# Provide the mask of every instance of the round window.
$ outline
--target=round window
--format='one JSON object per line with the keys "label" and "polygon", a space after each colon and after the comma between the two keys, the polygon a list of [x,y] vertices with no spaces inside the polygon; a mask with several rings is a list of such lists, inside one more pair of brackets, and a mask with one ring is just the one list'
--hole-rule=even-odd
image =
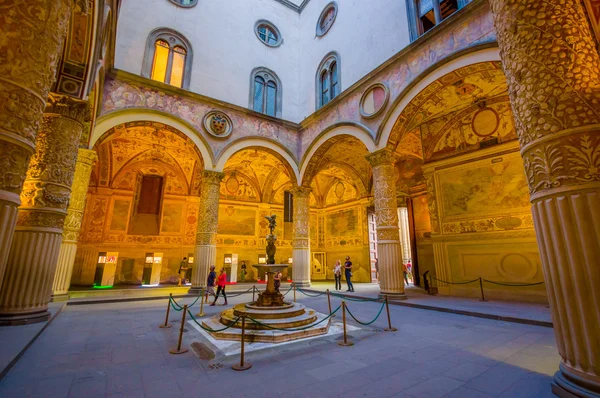
{"label": "round window", "polygon": [[326,6],[323,10],[320,15],[317,23],[316,32],[317,36],[322,36],[326,34],[333,24],[337,15],[338,8],[337,4],[334,0]]}
{"label": "round window", "polygon": [[255,23],[255,33],[261,42],[262,41],[265,45],[272,47],[278,47],[282,42],[282,38],[280,33],[278,29],[271,23],[265,20],[260,20]]}
{"label": "round window", "polygon": [[386,86],[381,83],[376,83],[368,88],[362,96],[359,109],[362,116],[366,118],[376,117],[386,106],[389,96],[389,92]]}
{"label": "round window", "polygon": [[184,7],[192,7],[196,5],[198,1],[199,0],[169,0],[173,3],[179,6]]}

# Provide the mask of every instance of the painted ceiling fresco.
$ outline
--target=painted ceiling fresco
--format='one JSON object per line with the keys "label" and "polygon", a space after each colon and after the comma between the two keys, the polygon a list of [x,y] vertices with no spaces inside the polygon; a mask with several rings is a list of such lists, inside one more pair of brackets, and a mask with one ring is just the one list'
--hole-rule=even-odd
{"label": "painted ceiling fresco", "polygon": [[221,184],[221,198],[255,202],[278,203],[283,203],[283,192],[291,187],[292,183],[290,176],[294,176],[286,162],[278,156],[264,150],[251,148],[237,152],[227,161],[224,171],[226,175]]}
{"label": "painted ceiling fresco", "polygon": [[509,103],[506,81],[500,62],[485,62],[471,65],[455,70],[432,83],[419,93],[404,110],[395,123],[388,145],[396,150],[399,155],[410,155],[421,158],[426,162],[450,156],[473,149],[478,149],[483,141],[494,140],[501,142],[516,138],[516,132]]}
{"label": "painted ceiling fresco", "polygon": [[137,176],[141,174],[160,175],[166,177],[165,184],[166,192],[170,194],[186,195],[197,194],[198,184],[198,174],[203,168],[202,158],[195,145],[186,135],[171,127],[158,122],[134,122],[116,126],[105,134],[94,147],[98,154],[99,158],[94,171],[94,181],[98,186],[118,189],[133,190],[135,186]]}

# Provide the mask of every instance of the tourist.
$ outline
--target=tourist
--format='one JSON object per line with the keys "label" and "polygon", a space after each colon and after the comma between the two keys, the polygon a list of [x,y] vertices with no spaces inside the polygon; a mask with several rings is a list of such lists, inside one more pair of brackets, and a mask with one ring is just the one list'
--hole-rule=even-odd
{"label": "tourist", "polygon": [[207,280],[207,287],[205,297],[205,303],[208,302],[208,298],[209,294],[213,295],[214,297],[215,293],[214,289],[215,281],[215,280],[217,276],[215,271],[215,267],[216,266],[212,265],[210,267],[210,271]]}
{"label": "tourist", "polygon": [[335,282],[335,290],[340,292],[341,288],[341,273],[342,275],[341,266],[341,262],[340,260],[336,260],[333,271],[334,272]]}
{"label": "tourist", "polygon": [[179,279],[178,286],[182,286],[182,279],[184,285],[186,282],[185,277],[186,279],[186,274],[188,269],[187,264],[187,257],[184,257],[180,264],[179,271],[178,269]]}
{"label": "tourist", "polygon": [[280,287],[281,283],[281,279],[282,273],[280,272],[278,272],[274,274],[274,287],[277,292],[279,292]]}
{"label": "tourist", "polygon": [[209,305],[213,306],[215,305],[219,295],[222,291],[223,296],[225,300],[224,305],[228,305],[227,299],[225,291],[227,276],[226,272],[224,267],[222,267],[220,271],[220,273],[217,280],[217,290],[214,301]]}
{"label": "tourist", "polygon": [[246,272],[246,265],[245,261],[242,261],[241,266],[241,283],[243,283],[245,282]]}
{"label": "tourist", "polygon": [[407,263],[407,273],[410,280],[413,285],[414,285],[414,280],[413,269],[412,264],[410,258]]}
{"label": "tourist", "polygon": [[348,288],[347,292],[354,292],[354,290],[353,285],[351,281],[352,273],[352,263],[350,260],[350,256],[346,256],[346,261],[344,265],[345,271],[346,283],[347,281]]}
{"label": "tourist", "polygon": [[408,276],[408,266],[407,264],[403,264],[403,272],[405,284],[405,286],[407,286],[409,285]]}

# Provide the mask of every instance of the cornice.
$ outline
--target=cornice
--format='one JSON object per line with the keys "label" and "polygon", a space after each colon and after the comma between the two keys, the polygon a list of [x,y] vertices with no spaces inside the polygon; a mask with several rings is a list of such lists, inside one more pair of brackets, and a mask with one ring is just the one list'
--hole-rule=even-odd
{"label": "cornice", "polygon": [[288,0],[274,0],[281,4],[301,14],[304,9],[309,2],[311,0],[304,0],[299,6],[295,4]]}

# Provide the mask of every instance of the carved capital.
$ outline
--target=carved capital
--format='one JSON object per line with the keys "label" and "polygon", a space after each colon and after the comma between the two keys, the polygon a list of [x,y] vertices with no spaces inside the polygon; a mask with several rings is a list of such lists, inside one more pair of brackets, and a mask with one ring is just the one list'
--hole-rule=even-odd
{"label": "carved capital", "polygon": [[204,170],[202,173],[202,184],[205,185],[209,184],[216,185],[218,186],[221,182],[225,176],[225,173],[214,171],[208,170]]}
{"label": "carved capital", "polygon": [[91,112],[89,102],[76,99],[62,94],[49,93],[44,112],[47,116],[52,114],[64,116],[74,120],[82,124],[90,120]]}
{"label": "carved capital", "polygon": [[290,191],[294,197],[303,197],[308,198],[311,192],[312,192],[312,188],[303,186],[294,186]]}
{"label": "carved capital", "polygon": [[394,165],[398,161],[398,157],[390,148],[384,148],[379,150],[372,153],[366,155],[365,157],[369,162],[373,168],[381,166],[390,165]]}

